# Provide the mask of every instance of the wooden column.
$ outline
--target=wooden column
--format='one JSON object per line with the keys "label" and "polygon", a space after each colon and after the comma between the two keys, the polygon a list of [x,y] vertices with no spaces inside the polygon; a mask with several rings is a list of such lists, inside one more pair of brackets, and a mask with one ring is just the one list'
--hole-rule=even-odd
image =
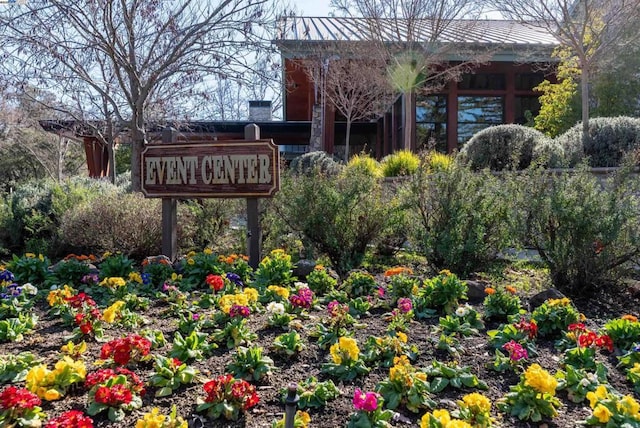
{"label": "wooden column", "polygon": [[458,98],[457,81],[454,80],[449,82],[448,88],[447,109],[447,152],[452,153],[458,149],[458,134],[457,130],[458,126]]}
{"label": "wooden column", "polygon": [[[247,210],[247,250],[249,258],[249,265],[256,270],[260,262],[261,250],[261,232],[259,218],[259,198],[254,197],[246,198]],[[244,139],[248,141],[260,140],[260,128],[255,124],[248,124],[244,130]]]}
{"label": "wooden column", "polygon": [[515,122],[515,71],[512,69],[508,69],[505,74],[506,82],[506,94],[504,104],[504,118],[503,116],[504,123],[510,124]]}
{"label": "wooden column", "polygon": [[[177,200],[173,198],[162,198],[162,251],[163,255],[167,256],[171,261],[175,261],[177,257]],[[165,127],[162,132],[162,143],[172,143],[176,142],[177,136],[177,130],[171,127]]]}

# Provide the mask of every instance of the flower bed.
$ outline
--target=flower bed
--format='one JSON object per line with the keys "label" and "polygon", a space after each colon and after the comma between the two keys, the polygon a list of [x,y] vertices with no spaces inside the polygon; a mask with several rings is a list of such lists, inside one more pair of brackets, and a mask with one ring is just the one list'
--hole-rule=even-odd
{"label": "flower bed", "polygon": [[[594,303],[585,308],[570,299],[551,299],[529,312],[523,308],[524,295],[511,285],[495,284],[481,303],[467,304],[467,285],[448,270],[428,277],[416,275],[407,267],[396,267],[373,275],[359,271],[336,283],[321,265],[301,284],[291,276],[291,258],[280,249],[268,255],[254,273],[241,256],[219,256],[208,250],[184,256],[179,271],[162,258],[147,258],[139,270],[123,255],[106,255],[97,260],[99,272],[84,269],[95,257],[70,257],[50,268],[47,260],[30,254],[10,262],[0,274],[0,426],[91,427],[186,427],[188,420],[197,426],[283,426],[284,398],[288,384],[297,383],[299,403],[295,426],[331,426],[374,427],[397,426],[450,427],[527,426],[532,422],[546,421],[569,426],[578,420],[592,426],[640,426],[640,323],[634,316],[611,312],[607,318],[587,318],[579,311],[596,314]],[[627,307],[639,308],[637,301],[626,301]]]}

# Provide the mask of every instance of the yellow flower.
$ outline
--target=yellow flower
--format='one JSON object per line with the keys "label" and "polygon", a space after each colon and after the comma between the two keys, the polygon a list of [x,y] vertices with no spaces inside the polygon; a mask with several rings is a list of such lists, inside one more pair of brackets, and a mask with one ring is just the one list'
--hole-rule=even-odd
{"label": "yellow flower", "polygon": [[247,298],[248,302],[253,304],[257,303],[259,297],[259,293],[256,289],[252,288],[245,288],[244,290],[244,294]]}
{"label": "yellow flower", "polygon": [[187,264],[189,265],[193,265],[195,264],[195,260],[192,258],[188,258],[187,260]]}
{"label": "yellow flower", "polygon": [[[26,388],[32,392],[37,393],[40,386],[43,383],[49,372],[47,368],[46,364],[41,364],[31,368],[28,372],[25,379],[26,383]],[[46,391],[42,391],[42,396],[38,394],[41,399]]]}
{"label": "yellow flower", "polygon": [[393,361],[394,365],[408,366],[412,365],[411,364],[406,355],[399,355],[401,356],[396,356]]}
{"label": "yellow flower", "polygon": [[58,390],[54,389],[48,389],[44,394],[42,398],[43,398],[48,401],[52,401],[60,399],[62,395]]}
{"label": "yellow flower", "polygon": [[356,340],[352,338],[346,337],[340,337],[338,342],[341,349],[346,352],[351,361],[357,361],[359,356],[359,349]]}
{"label": "yellow flower", "polygon": [[143,283],[143,281],[141,275],[137,272],[131,272],[128,277],[129,281],[134,282],[141,284]]}
{"label": "yellow flower", "polygon": [[233,295],[224,295],[219,298],[218,304],[221,310],[226,314],[228,314],[231,308],[235,302],[235,296]]}
{"label": "yellow flower", "polygon": [[405,333],[401,332],[397,331],[399,332],[396,332],[396,335],[398,339],[399,340],[403,343],[407,343],[407,336]]}
{"label": "yellow flower", "polygon": [[405,378],[407,377],[407,371],[405,366],[399,366],[398,365],[391,367],[389,370],[389,377],[391,381],[405,382]]}
{"label": "yellow flower", "polygon": [[42,254],[38,254],[38,257],[40,261],[44,261],[44,256]]}
{"label": "yellow flower", "polygon": [[34,253],[25,253],[25,257],[28,258],[34,258],[36,257]]}
{"label": "yellow flower", "polygon": [[530,387],[540,393],[547,393],[553,396],[555,394],[558,383],[556,379],[536,363],[533,363],[524,374],[525,378],[525,385]]}
{"label": "yellow flower", "polygon": [[185,256],[189,257],[193,257],[197,254],[196,253],[195,251],[191,251]]}
{"label": "yellow flower", "polygon": [[111,306],[104,310],[103,315],[103,320],[108,323],[113,323],[118,315],[119,315],[122,308],[126,303],[123,301],[115,301]]}
{"label": "yellow flower", "polygon": [[87,351],[87,345],[85,341],[82,341],[80,344],[76,345],[71,341],[61,347],[61,352],[66,355],[74,357],[79,357]]}
{"label": "yellow flower", "polygon": [[204,254],[207,255],[211,255],[213,252],[213,250],[209,248],[205,248],[203,251]]}
{"label": "yellow flower", "polygon": [[72,288],[66,284],[63,287],[63,288],[50,291],[47,298],[48,302],[51,307],[63,304],[65,303],[65,299],[73,296],[74,292],[73,288]]}
{"label": "yellow flower", "polygon": [[444,269],[439,272],[440,275],[451,276],[451,271],[447,269]]}
{"label": "yellow flower", "polygon": [[297,414],[299,417],[300,422],[302,423],[302,427],[300,428],[306,428],[310,422],[311,421],[311,417],[310,416],[307,412],[303,411],[298,411]]}
{"label": "yellow flower", "polygon": [[442,426],[445,428],[474,428],[468,422],[461,420],[454,419]]}
{"label": "yellow flower", "polygon": [[166,416],[159,414],[159,408],[153,408],[151,412],[144,415],[143,418],[138,420],[135,428],[162,428],[163,425],[166,418]]}
{"label": "yellow flower", "polygon": [[[636,418],[640,416],[640,405],[634,398],[629,395],[625,395],[621,400],[619,405],[621,406],[624,413],[631,416]],[[637,362],[636,365],[640,365]]]}
{"label": "yellow flower", "polygon": [[336,343],[330,346],[330,354],[334,363],[338,365],[342,364],[342,356],[340,352],[339,344],[337,343]]}
{"label": "yellow flower", "polygon": [[432,418],[439,422],[445,428],[451,419],[449,412],[445,409],[436,409],[431,413],[427,413],[421,418],[420,428],[429,428],[431,418]]}
{"label": "yellow flower", "polygon": [[483,395],[479,393],[471,393],[466,395],[462,398],[462,402],[469,408],[477,411],[483,413],[489,413],[491,409],[491,402],[488,398]]}
{"label": "yellow flower", "polygon": [[597,418],[600,423],[607,423],[613,414],[612,413],[608,408],[601,404],[600,405],[599,403],[593,411],[593,416]]}
{"label": "yellow flower", "polygon": [[107,277],[109,278],[105,278],[100,282],[99,286],[105,286],[111,288],[118,288],[126,285],[126,281],[121,277]]}
{"label": "yellow flower", "polygon": [[608,391],[605,385],[599,385],[596,390],[595,392],[591,391],[587,393],[586,397],[590,402],[590,407],[593,409],[598,402],[599,401],[605,399],[608,395]]}
{"label": "yellow flower", "polygon": [[270,291],[284,299],[288,299],[290,293],[288,288],[275,285],[271,285],[266,288]]}

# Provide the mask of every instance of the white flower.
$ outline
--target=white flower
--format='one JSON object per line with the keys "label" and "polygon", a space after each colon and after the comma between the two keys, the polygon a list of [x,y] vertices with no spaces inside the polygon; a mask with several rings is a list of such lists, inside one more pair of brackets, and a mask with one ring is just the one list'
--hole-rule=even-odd
{"label": "white flower", "polygon": [[275,302],[271,302],[267,305],[266,310],[269,312],[273,314],[281,315],[285,313],[285,308],[283,304],[281,303]]}
{"label": "white flower", "polygon": [[296,289],[303,288],[308,288],[308,284],[304,282],[302,282],[296,281],[298,282],[294,282],[294,286]]}
{"label": "white flower", "polygon": [[581,378],[580,384],[581,386],[586,388],[587,387],[590,385],[590,380],[587,378],[583,378],[582,380]]}
{"label": "white flower", "polygon": [[22,287],[23,292],[24,292],[30,295],[35,295],[38,293],[38,289],[30,283],[25,283]]}
{"label": "white flower", "polygon": [[469,308],[465,306],[461,306],[456,309],[455,313],[458,317],[462,317],[466,316],[469,312]]}

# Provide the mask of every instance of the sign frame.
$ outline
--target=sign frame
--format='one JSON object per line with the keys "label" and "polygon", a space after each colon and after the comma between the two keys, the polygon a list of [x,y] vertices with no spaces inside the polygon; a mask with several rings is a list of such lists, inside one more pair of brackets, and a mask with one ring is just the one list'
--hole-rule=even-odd
{"label": "sign frame", "polygon": [[[201,198],[243,198],[272,197],[280,188],[280,154],[278,146],[270,139],[258,139],[254,140],[235,140],[193,141],[152,144],[146,145],[141,154],[141,190],[146,198],[178,198],[182,199]],[[271,177],[271,181],[269,185],[254,183],[237,183],[238,177],[234,175],[233,184],[212,184],[198,183],[195,187],[177,183],[152,185],[145,183],[147,172],[147,159],[153,154],[155,158],[167,155],[197,157],[199,162],[191,167],[197,169],[192,174],[202,173],[203,163],[200,159],[200,155],[215,156],[239,156],[267,155],[269,160],[268,171]],[[168,172],[164,171],[168,177]]]}

